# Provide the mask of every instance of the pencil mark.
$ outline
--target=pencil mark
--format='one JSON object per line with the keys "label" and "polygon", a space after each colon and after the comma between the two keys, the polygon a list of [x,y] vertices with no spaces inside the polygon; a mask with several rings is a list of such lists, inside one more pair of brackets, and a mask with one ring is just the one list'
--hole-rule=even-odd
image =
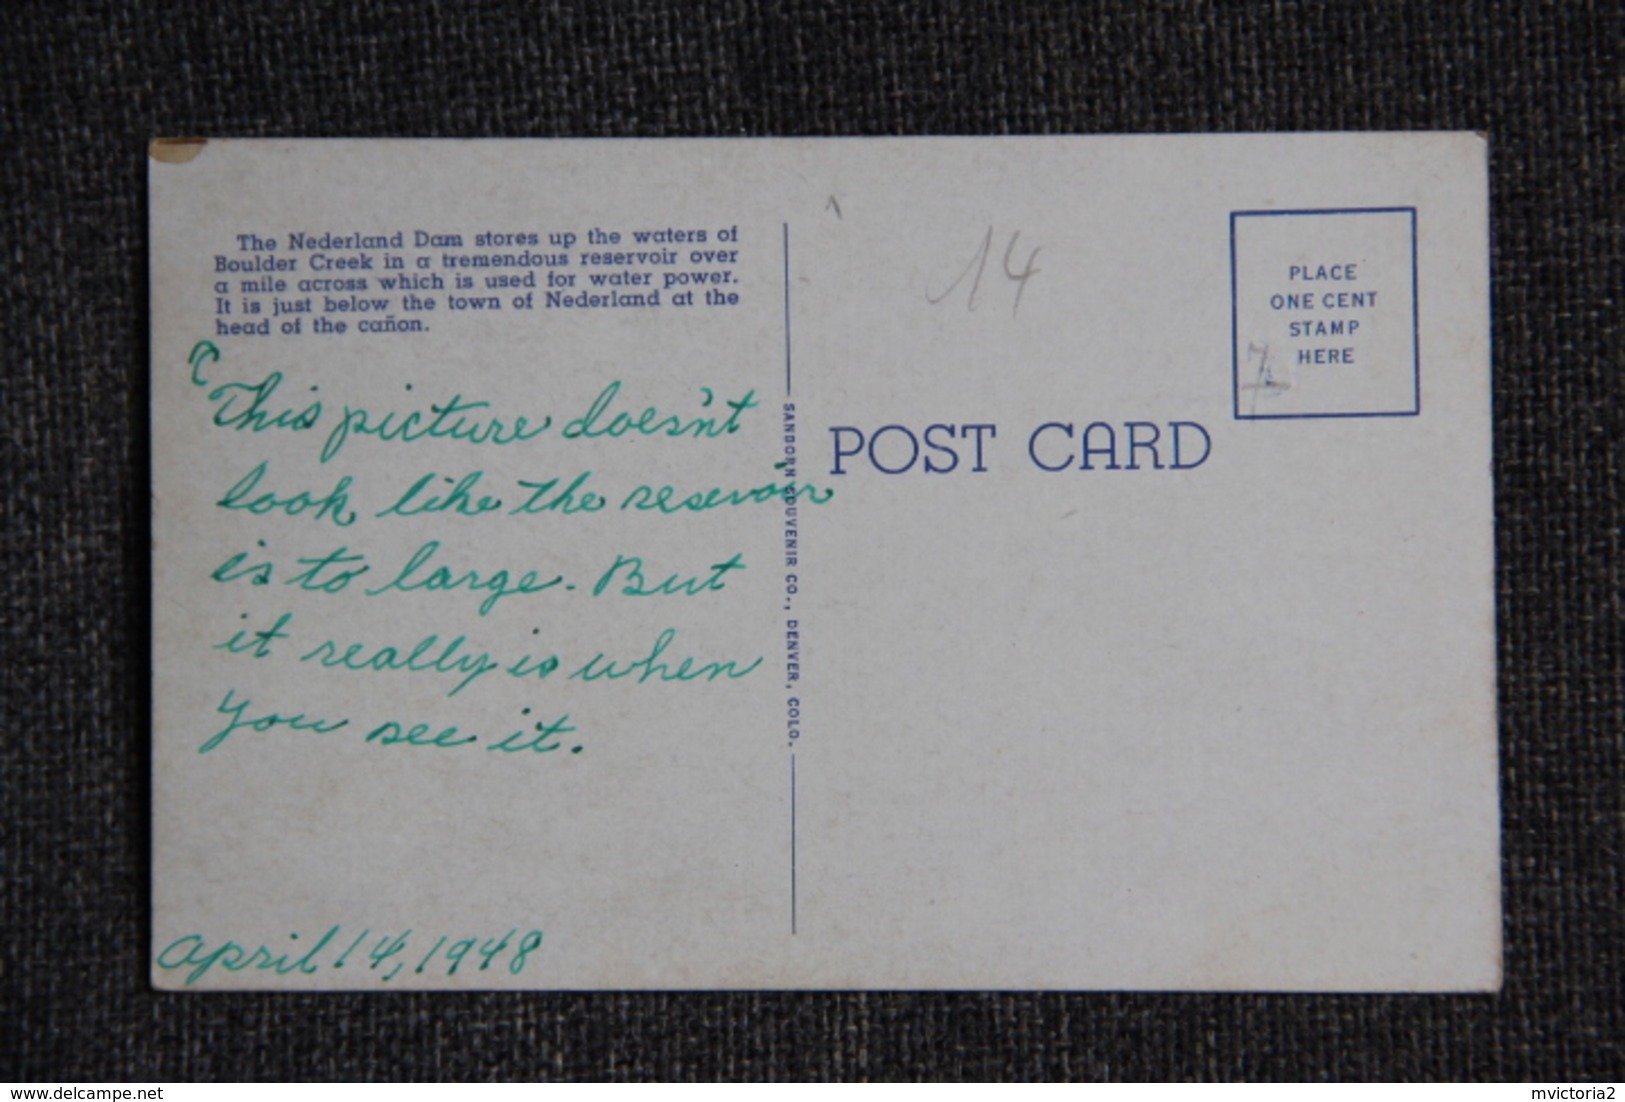
{"label": "pencil mark", "polygon": [[[994,241],[994,227],[989,225],[971,258],[951,284],[939,294],[935,295],[927,288],[925,297],[930,305],[938,305],[955,292],[968,277],[972,277],[965,303],[968,312],[976,311],[977,296],[982,287]],[[1017,285],[1012,302],[1012,317],[1017,313],[1027,280],[1041,271],[1033,265],[1042,247],[1034,247],[1028,254],[1020,271],[1012,267],[1012,259],[1022,231],[1016,229],[1010,236],[1003,254],[1002,269],[1006,278]]]}
{"label": "pencil mark", "polygon": [[1247,353],[1250,359],[1256,357],[1258,362],[1258,369],[1253,383],[1243,385],[1242,389],[1253,392],[1250,413],[1256,414],[1260,394],[1279,394],[1291,389],[1294,383],[1289,379],[1280,379],[1276,378],[1268,344],[1249,342]]}

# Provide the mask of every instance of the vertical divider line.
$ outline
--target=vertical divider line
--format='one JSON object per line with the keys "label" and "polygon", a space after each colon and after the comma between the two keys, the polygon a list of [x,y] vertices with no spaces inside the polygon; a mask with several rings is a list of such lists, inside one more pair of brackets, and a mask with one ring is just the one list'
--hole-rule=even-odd
{"label": "vertical divider line", "polygon": [[793,937],[797,934],[797,865],[796,860],[797,838],[796,791],[796,760],[793,750],[790,759],[790,882],[791,886],[790,903],[791,931]]}
{"label": "vertical divider line", "polygon": [[[793,394],[789,238],[789,229],[787,221],[781,224],[783,264],[783,300],[785,376],[786,398]],[[795,754],[792,748],[790,755],[789,793],[790,803],[790,927],[792,936],[796,936],[798,923],[797,866],[796,767]]]}

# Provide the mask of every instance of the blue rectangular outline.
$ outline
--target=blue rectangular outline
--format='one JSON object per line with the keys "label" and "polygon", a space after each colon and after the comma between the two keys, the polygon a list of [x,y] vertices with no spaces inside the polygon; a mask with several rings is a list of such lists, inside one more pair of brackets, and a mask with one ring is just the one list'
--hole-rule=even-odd
{"label": "blue rectangular outline", "polygon": [[[1345,418],[1378,418],[1418,416],[1421,412],[1419,282],[1418,267],[1417,208],[1409,206],[1392,207],[1230,211],[1230,243],[1232,310],[1232,420],[1291,420]],[[1410,410],[1277,414],[1244,414],[1240,413],[1238,267],[1236,232],[1238,218],[1328,215],[1385,214],[1404,213],[1410,216],[1413,325],[1413,405]]]}

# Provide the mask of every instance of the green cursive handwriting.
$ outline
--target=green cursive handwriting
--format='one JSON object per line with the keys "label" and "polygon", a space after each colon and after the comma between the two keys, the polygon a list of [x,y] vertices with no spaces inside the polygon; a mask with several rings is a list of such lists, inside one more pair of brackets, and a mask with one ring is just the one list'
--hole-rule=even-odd
{"label": "green cursive handwriting", "polygon": [[601,652],[570,674],[570,678],[589,682],[605,679],[612,681],[633,678],[635,683],[641,684],[654,679],[664,682],[714,681],[718,678],[738,679],[748,676],[761,665],[764,658],[760,656],[741,669],[736,660],[718,661],[700,661],[697,665],[694,658],[684,657],[676,667],[661,659],[665,652],[675,641],[678,633],[675,628],[667,628],[660,633],[648,654],[643,657],[618,663]]}
{"label": "green cursive handwriting", "polygon": [[230,717],[224,727],[199,746],[199,753],[207,753],[219,746],[227,737],[240,730],[266,732],[281,726],[296,731],[310,731],[321,734],[330,733],[349,725],[348,719],[334,721],[307,717],[303,712],[287,716],[272,712],[254,716],[246,715],[252,701],[248,698],[236,699],[235,689],[229,689],[216,709],[219,713]]}
{"label": "green cursive handwriting", "polygon": [[258,515],[279,512],[291,517],[300,515],[308,510],[314,510],[314,520],[331,519],[336,526],[346,527],[354,523],[357,514],[349,507],[349,490],[353,480],[347,475],[341,477],[332,490],[322,497],[314,497],[307,490],[281,497],[271,491],[258,491],[269,470],[269,461],[262,461],[246,475],[237,481],[216,504],[221,508],[245,511]]}
{"label": "green cursive handwriting", "polygon": [[539,424],[519,415],[509,423],[493,416],[468,416],[490,408],[488,401],[466,401],[460,393],[441,404],[431,404],[426,412],[415,410],[401,415],[396,411],[375,412],[368,409],[345,406],[343,416],[330,432],[322,448],[321,461],[327,462],[336,457],[352,436],[369,436],[380,441],[409,443],[424,439],[442,438],[463,441],[477,445],[509,445],[534,439],[550,427],[552,418],[544,416]]}
{"label": "green cursive handwriting", "polygon": [[503,598],[542,592],[565,583],[562,574],[543,580],[538,572],[531,570],[515,578],[506,570],[501,569],[484,574],[473,569],[460,572],[442,565],[429,570],[429,564],[439,552],[441,546],[438,540],[430,540],[419,547],[394,578],[384,584],[365,591],[368,596],[377,596],[387,592],[440,591],[463,589],[473,592],[485,591],[490,595],[478,606],[480,615],[487,615]]}
{"label": "green cursive handwriting", "polygon": [[[753,388],[741,398],[724,400],[723,405],[730,410],[726,417],[698,416],[686,419],[676,414],[664,414],[654,407],[647,407],[638,415],[622,412],[610,416],[607,411],[619,394],[622,384],[614,380],[603,389],[585,414],[570,420],[562,431],[565,439],[609,437],[613,438],[632,435],[678,438],[713,439],[737,432],[740,414],[759,405]],[[711,388],[702,386],[702,407],[710,407],[716,398]]]}

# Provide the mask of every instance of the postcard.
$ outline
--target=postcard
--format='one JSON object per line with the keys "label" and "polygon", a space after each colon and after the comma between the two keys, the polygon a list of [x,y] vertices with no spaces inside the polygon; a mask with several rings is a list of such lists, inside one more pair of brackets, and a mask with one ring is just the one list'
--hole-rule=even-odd
{"label": "postcard", "polygon": [[1477,134],[729,140],[163,140],[151,146],[152,982],[161,989],[1003,989],[1487,991],[1501,984],[1486,152]]}

